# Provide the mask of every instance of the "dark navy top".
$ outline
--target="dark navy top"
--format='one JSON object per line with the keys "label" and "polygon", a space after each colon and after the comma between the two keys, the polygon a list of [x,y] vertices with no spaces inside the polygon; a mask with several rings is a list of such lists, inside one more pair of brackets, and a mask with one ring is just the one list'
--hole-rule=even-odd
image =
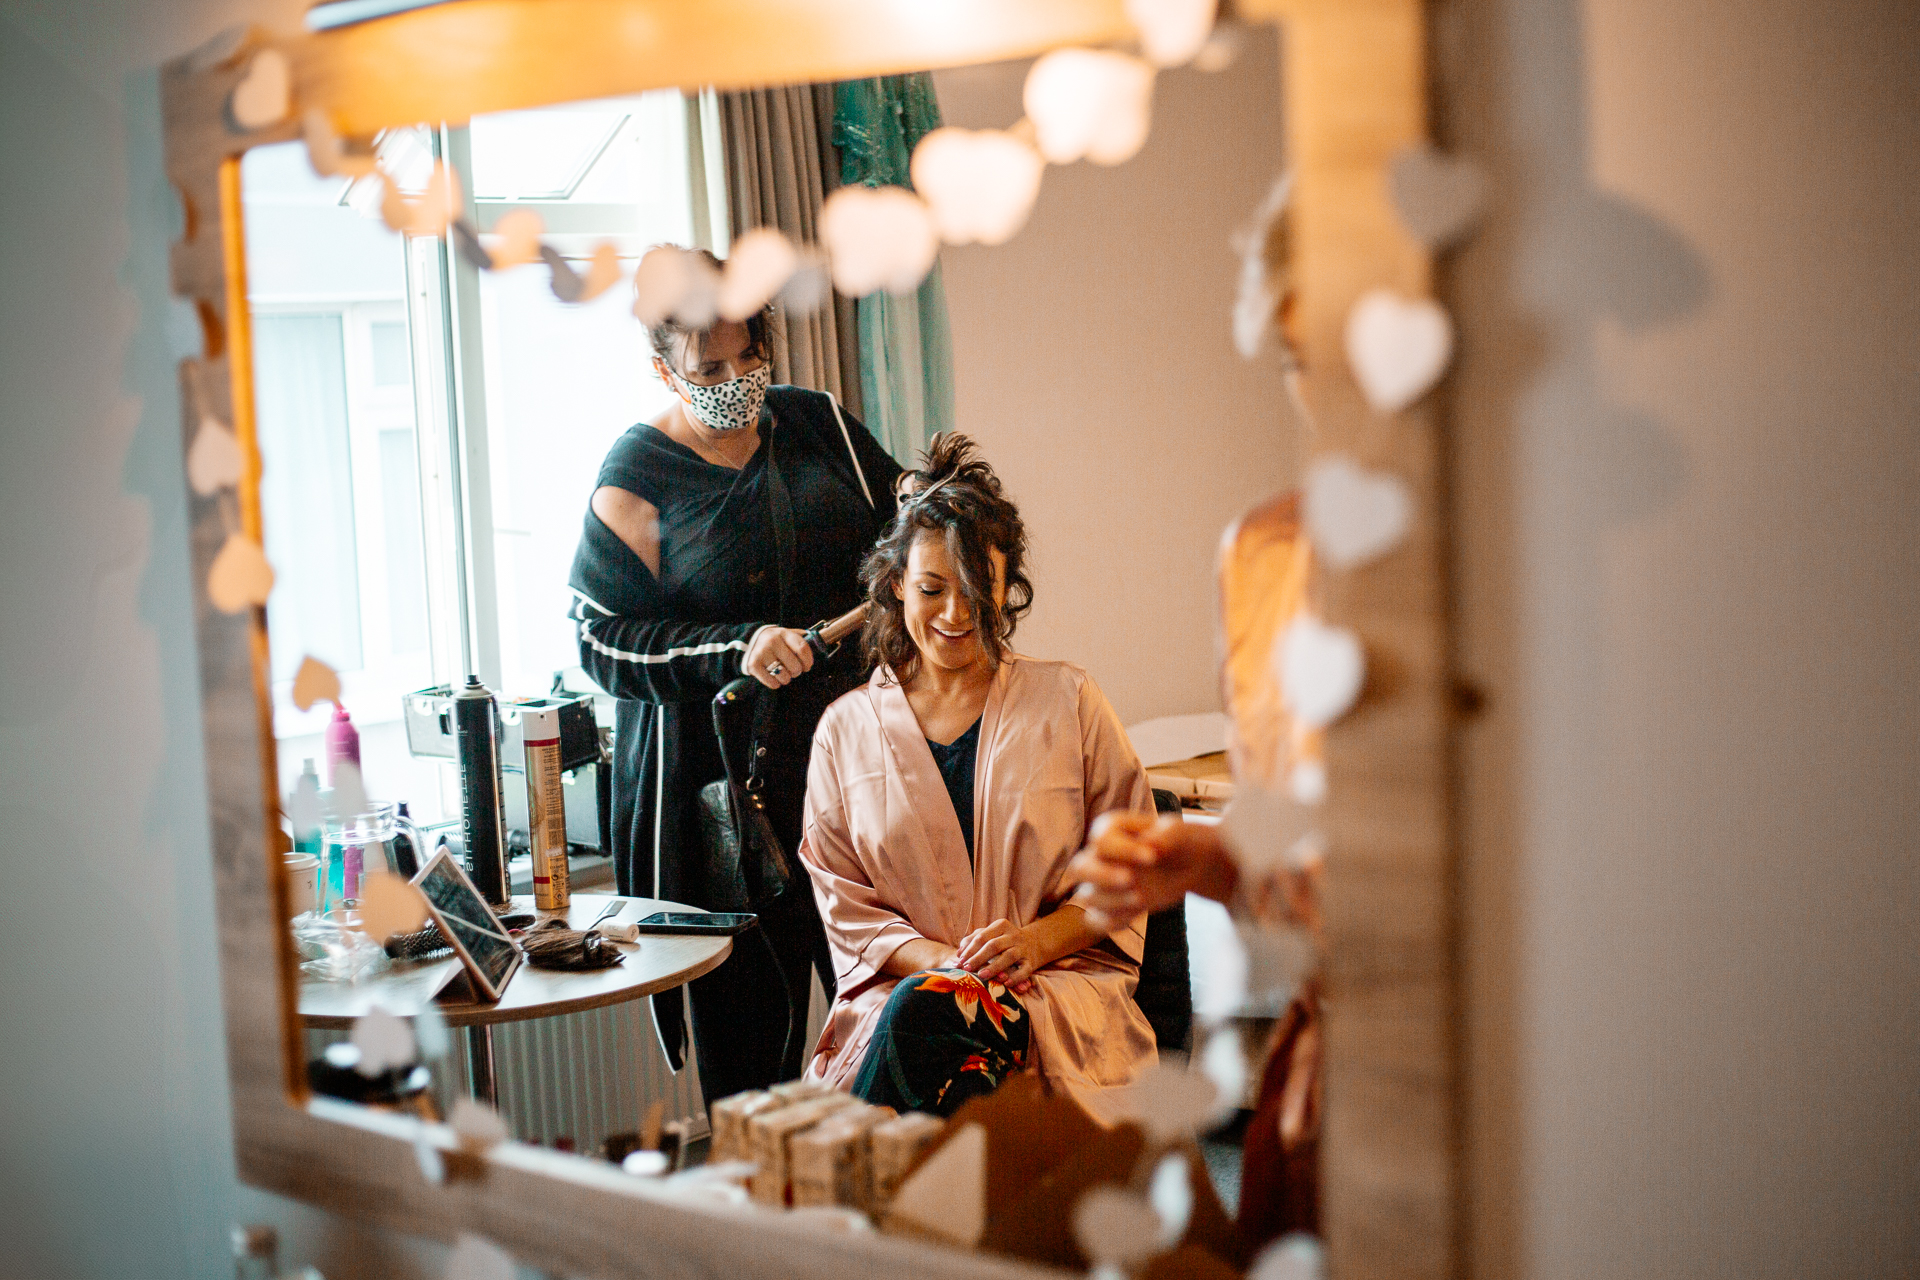
{"label": "dark navy top", "polygon": [[971,863],[974,849],[974,790],[975,768],[981,721],[977,719],[960,737],[950,744],[940,744],[928,739],[928,745],[941,774],[960,825]]}

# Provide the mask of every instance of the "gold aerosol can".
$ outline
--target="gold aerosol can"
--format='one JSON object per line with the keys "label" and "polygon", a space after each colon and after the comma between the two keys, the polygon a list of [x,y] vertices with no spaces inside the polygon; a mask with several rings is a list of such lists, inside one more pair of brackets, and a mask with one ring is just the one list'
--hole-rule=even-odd
{"label": "gold aerosol can", "polygon": [[522,708],[521,717],[525,755],[525,775],[528,792],[528,831],[535,906],[540,911],[564,911],[570,903],[568,849],[562,780],[559,712],[557,708]]}

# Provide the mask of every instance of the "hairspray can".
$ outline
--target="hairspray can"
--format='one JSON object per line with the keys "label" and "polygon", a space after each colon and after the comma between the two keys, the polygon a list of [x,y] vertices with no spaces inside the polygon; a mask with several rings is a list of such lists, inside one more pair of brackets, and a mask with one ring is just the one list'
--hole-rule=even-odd
{"label": "hairspray can", "polygon": [[543,911],[562,911],[570,902],[568,849],[561,770],[559,709],[555,708],[524,708],[521,713],[525,758],[530,859],[536,908]]}
{"label": "hairspray can", "polygon": [[462,791],[462,831],[468,873],[482,896],[493,906],[510,904],[502,786],[499,719],[492,693],[473,675],[454,699],[455,736]]}

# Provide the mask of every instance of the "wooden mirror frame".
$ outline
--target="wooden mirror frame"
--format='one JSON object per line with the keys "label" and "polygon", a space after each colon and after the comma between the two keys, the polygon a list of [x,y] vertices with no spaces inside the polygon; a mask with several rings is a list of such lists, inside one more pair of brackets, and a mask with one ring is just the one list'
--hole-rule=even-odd
{"label": "wooden mirror frame", "polygon": [[[1293,172],[1294,323],[1315,430],[1310,452],[1346,451],[1407,481],[1418,512],[1411,538],[1382,560],[1323,581],[1324,612],[1364,637],[1370,664],[1366,696],[1328,735],[1331,796],[1321,811],[1328,842],[1327,1083],[1320,1205],[1333,1276],[1441,1278],[1462,1271],[1464,1220],[1449,790],[1450,697],[1439,411],[1429,402],[1388,418],[1372,413],[1349,373],[1342,338],[1348,308],[1368,288],[1430,295],[1431,257],[1396,221],[1385,186],[1390,157],[1427,137],[1426,29],[1420,0],[1238,0],[1234,18],[1280,25],[1285,156]],[[232,423],[243,453],[238,527],[258,543],[262,530],[239,164],[246,149],[296,138],[302,112],[323,109],[341,134],[678,85],[738,87],[839,79],[1024,57],[1061,45],[1122,43],[1132,37],[1120,0],[701,0],[466,0],[332,32],[281,38],[249,29],[166,65],[162,84],[167,173],[183,204],[182,238],[172,249],[172,286],[201,317],[204,350],[180,363],[184,453],[204,413]],[[213,608],[203,587],[236,513],[226,492],[190,498],[192,560],[228,1057],[238,1172],[247,1183],[392,1229],[444,1239],[473,1229],[546,1271],[571,1275],[839,1276],[847,1270],[963,1280],[1055,1274],[1000,1257],[933,1247],[890,1235],[834,1236],[781,1221],[662,1203],[610,1164],[512,1143],[492,1151],[484,1179],[432,1185],[418,1172],[412,1122],[307,1094],[296,1008],[296,959],[284,928],[289,891],[274,843],[279,807],[264,607],[230,615]],[[292,67],[294,119],[253,132],[234,125],[226,105],[255,53],[273,47]]]}

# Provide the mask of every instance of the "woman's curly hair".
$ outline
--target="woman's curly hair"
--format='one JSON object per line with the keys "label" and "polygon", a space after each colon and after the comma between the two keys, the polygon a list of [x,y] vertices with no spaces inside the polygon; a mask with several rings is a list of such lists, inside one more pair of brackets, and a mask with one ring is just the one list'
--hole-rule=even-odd
{"label": "woman's curly hair", "polygon": [[[910,550],[923,533],[941,537],[959,576],[959,589],[971,608],[977,634],[991,666],[998,667],[1018,621],[1032,605],[1032,586],[1023,569],[1029,540],[1017,507],[1003,495],[1001,482],[966,435],[950,431],[933,437],[919,470],[906,472],[901,479],[902,496],[896,517],[860,567],[860,578],[869,606],[861,642],[869,664],[885,663],[903,683],[917,672],[920,655],[905,625],[903,601],[895,588],[903,592]],[[992,552],[996,548],[1004,557],[1005,604],[994,603]]]}

